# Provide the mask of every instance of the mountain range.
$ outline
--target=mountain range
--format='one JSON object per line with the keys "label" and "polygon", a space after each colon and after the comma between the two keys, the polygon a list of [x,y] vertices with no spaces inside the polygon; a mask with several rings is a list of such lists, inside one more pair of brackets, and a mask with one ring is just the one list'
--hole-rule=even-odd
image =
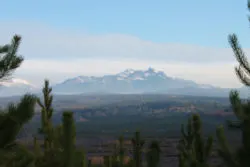
{"label": "mountain range", "polygon": [[[114,75],[105,75],[100,77],[92,76],[80,76],[72,78],[67,79],[63,82],[52,86],[54,94],[105,94],[151,94],[172,94],[185,95],[204,96],[208,96],[227,97],[229,92],[232,89],[216,87],[211,85],[203,84],[199,84],[193,81],[170,77],[161,71],[157,71],[151,67],[146,70],[138,70],[128,69],[124,71]],[[23,94],[27,92],[36,93],[40,93],[42,90],[24,80],[18,79],[13,79],[1,83],[0,90],[0,96],[10,96],[19,95]],[[240,92],[242,97],[248,97],[248,93],[246,86],[238,89]]]}

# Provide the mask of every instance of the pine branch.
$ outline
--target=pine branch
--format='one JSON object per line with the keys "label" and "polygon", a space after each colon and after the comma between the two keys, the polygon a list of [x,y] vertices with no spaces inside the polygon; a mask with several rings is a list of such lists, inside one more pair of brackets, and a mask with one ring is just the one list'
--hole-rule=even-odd
{"label": "pine branch", "polygon": [[234,54],[234,55],[239,63],[239,66],[234,68],[237,76],[244,85],[250,86],[250,67],[247,59],[244,52],[243,51],[238,41],[238,39],[236,35],[234,34],[230,35],[229,34],[228,40],[233,50]]}
{"label": "pine branch", "polygon": [[6,113],[1,114],[0,128],[0,137],[1,135],[0,142],[0,148],[2,148],[6,146],[8,144],[12,143],[15,139],[20,130],[24,124],[28,122],[33,116],[34,112],[35,102],[36,97],[32,95],[28,95],[28,94],[22,98],[20,103],[18,105],[10,104]]}
{"label": "pine branch", "polygon": [[239,95],[238,91],[232,90],[231,92],[230,90],[229,99],[234,113],[238,119],[243,119],[244,117],[243,105],[239,97]]}
{"label": "pine branch", "polygon": [[224,129],[223,126],[219,126],[216,130],[216,134],[219,144],[219,149],[217,151],[219,155],[223,160],[229,167],[239,167],[239,165],[237,161],[236,161],[234,156],[233,155],[233,154],[229,148],[229,145],[227,141],[224,133]]}
{"label": "pine branch", "polygon": [[182,167],[187,165],[188,166],[208,166],[208,159],[210,156],[212,151],[213,139],[211,135],[206,141],[204,140],[202,133],[202,123],[198,114],[193,114],[191,118],[189,118],[188,122],[187,127],[186,126],[187,132],[186,133],[182,124],[182,129],[181,131],[183,136],[182,137],[179,142],[179,144],[177,148],[179,152],[179,165]]}
{"label": "pine branch", "polygon": [[71,167],[73,165],[74,157],[74,137],[75,135],[73,129],[74,125],[73,114],[72,112],[64,112],[63,115],[63,122],[64,144],[64,150],[63,148],[64,153],[65,167]]}
{"label": "pine branch", "polygon": [[1,54],[5,53],[5,55],[1,57],[0,58],[0,79],[3,80],[7,79],[19,66],[20,68],[20,66],[23,61],[24,60],[22,56],[20,56],[16,55],[17,52],[20,44],[21,42],[21,37],[17,35],[15,35],[12,40],[12,41],[10,45],[6,45],[2,47],[0,47],[0,52]]}
{"label": "pine branch", "polygon": [[11,45],[3,45],[5,46],[0,46],[0,54],[5,53],[9,50],[10,46]]}

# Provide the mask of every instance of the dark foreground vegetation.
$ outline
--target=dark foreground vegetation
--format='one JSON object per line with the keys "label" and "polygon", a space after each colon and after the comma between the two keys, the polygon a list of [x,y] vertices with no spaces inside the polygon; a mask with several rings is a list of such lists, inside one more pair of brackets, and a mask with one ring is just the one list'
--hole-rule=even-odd
{"label": "dark foreground vegetation", "polygon": [[[52,89],[49,85],[49,81],[45,80],[43,91],[43,98],[41,99],[33,95],[24,95],[18,104],[11,104],[0,113],[0,167],[50,167],[54,166],[59,167],[78,167],[96,166],[88,156],[85,149],[76,147],[76,129],[72,111],[66,111],[62,113],[62,119],[61,123],[53,126],[52,119],[54,112],[52,105],[53,100]],[[232,91],[229,97],[232,109],[238,121],[229,121],[226,125],[239,131],[240,143],[236,148],[230,147],[222,125],[216,128],[216,136],[208,136],[203,134],[202,121],[201,116],[197,113],[191,114],[187,119],[187,123],[182,125],[180,130],[181,136],[178,142],[177,147],[178,165],[181,167],[204,167],[213,166],[209,159],[217,154],[221,161],[220,166],[237,167],[250,167],[250,105],[249,101],[242,101],[239,96],[238,92]],[[140,135],[140,131],[137,130],[129,141],[132,146],[132,154],[128,157],[125,145],[127,144],[125,140],[124,136],[120,136],[116,144],[112,155],[103,155],[103,163],[98,166],[115,167],[141,167],[145,165],[149,167],[166,166],[171,166],[171,163],[160,164],[161,155],[165,152],[161,149],[159,140],[151,140],[147,146],[144,138]],[[23,61],[22,57],[17,55],[17,51],[22,37],[14,36],[11,44],[0,47],[0,52],[3,56],[0,57],[0,80],[8,79],[7,77],[11,76],[12,72],[20,66]],[[43,138],[38,140],[36,135],[33,136],[33,148],[31,149],[16,140],[17,136],[24,125],[34,117],[36,103],[40,106],[41,110],[40,120],[41,124],[38,132]],[[240,66],[235,68],[236,73],[239,78],[246,86],[250,86],[250,66],[239,44],[235,35],[230,35],[229,40]],[[213,148],[216,141],[217,147]]]}

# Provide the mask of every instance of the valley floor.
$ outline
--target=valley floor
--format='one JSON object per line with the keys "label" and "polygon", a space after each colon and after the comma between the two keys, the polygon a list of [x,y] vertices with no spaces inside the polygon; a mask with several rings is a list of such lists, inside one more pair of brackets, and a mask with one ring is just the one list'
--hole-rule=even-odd
{"label": "valley floor", "polygon": [[[102,164],[103,162],[103,156],[106,155],[112,155],[114,152],[114,144],[118,142],[119,141],[115,138],[117,137],[107,136],[93,136],[91,137],[77,138],[76,143],[77,148],[80,149],[84,148],[84,150],[86,150],[88,154],[88,158],[91,159],[93,164]],[[145,138],[146,144],[145,142],[144,151],[145,152],[147,147],[148,147],[149,142],[153,140],[157,140],[160,142],[160,146],[162,151],[161,156],[161,165],[159,166],[166,166],[167,163],[169,167],[177,167],[178,165],[178,154],[177,147],[176,149],[179,139],[180,138],[159,137],[160,138],[147,137],[149,138]],[[218,166],[221,161],[216,154],[216,142],[214,145],[213,154],[209,160],[212,166]],[[126,150],[126,154],[128,157],[132,157],[132,147],[131,143],[129,139],[126,139],[124,143],[125,145]],[[32,143],[32,139],[30,138],[28,139],[21,139],[20,142],[26,145],[31,149],[33,148]],[[229,141],[230,143],[235,145],[240,143],[240,140],[236,138],[232,139],[234,140]],[[143,158],[146,158],[145,157],[144,152],[143,154]]]}

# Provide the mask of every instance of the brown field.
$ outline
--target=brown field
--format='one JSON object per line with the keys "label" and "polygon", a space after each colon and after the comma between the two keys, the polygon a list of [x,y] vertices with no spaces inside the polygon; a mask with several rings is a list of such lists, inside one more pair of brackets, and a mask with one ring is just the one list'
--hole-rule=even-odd
{"label": "brown field", "polygon": [[[112,138],[103,137],[105,138],[98,137],[98,139],[94,138],[90,138],[78,139],[77,140],[76,144],[78,149],[84,148],[88,153],[88,159],[92,159],[92,164],[103,164],[103,156],[106,155],[112,155],[113,153],[114,148],[114,144],[118,142],[119,141]],[[159,139],[155,139],[160,141],[160,146],[162,151],[161,156],[161,164],[168,164],[168,166],[173,167],[177,167],[178,165],[178,152],[176,148],[176,147],[178,143],[178,139],[176,138],[163,138]],[[212,155],[210,159],[210,163],[214,165],[217,165],[222,161],[217,157],[216,152],[216,145],[214,145],[213,155]],[[124,142],[125,144],[126,154],[131,156],[132,154],[132,146],[130,140],[125,140]],[[148,144],[154,139],[150,138],[149,138],[145,140],[146,142],[143,150],[144,154],[147,150]],[[22,140],[22,143],[30,146],[31,149],[31,144],[32,140],[31,139],[29,140]],[[127,164],[129,159],[128,155],[125,160]],[[144,158],[144,162],[145,164],[145,160]],[[40,143],[42,144],[41,140]]]}

